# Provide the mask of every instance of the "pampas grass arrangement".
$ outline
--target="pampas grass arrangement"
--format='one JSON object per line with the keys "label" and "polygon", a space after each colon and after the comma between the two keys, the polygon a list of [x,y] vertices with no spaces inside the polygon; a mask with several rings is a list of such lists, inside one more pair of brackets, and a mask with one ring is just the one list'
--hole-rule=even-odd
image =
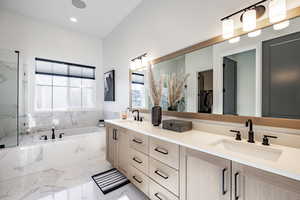
{"label": "pampas grass arrangement", "polygon": [[161,76],[159,81],[157,84],[154,78],[153,70],[152,69],[152,65],[149,64],[148,67],[149,86],[151,100],[154,106],[159,106],[161,101],[162,95],[162,86],[164,77],[162,76]]}
{"label": "pampas grass arrangement", "polygon": [[177,103],[182,99],[184,92],[184,87],[189,76],[189,74],[187,74],[183,76],[177,76],[174,72],[173,74],[169,76],[168,81],[168,101],[169,107],[173,108],[176,107]]}

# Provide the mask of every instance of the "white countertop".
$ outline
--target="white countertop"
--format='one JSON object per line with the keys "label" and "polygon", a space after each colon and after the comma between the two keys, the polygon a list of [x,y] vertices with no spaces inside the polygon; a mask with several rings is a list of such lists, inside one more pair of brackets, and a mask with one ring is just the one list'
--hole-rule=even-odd
{"label": "white countertop", "polygon": [[[233,137],[224,136],[201,131],[197,130],[193,130],[181,133],[176,132],[163,129],[159,127],[154,127],[150,122],[137,122],[129,120],[106,120],[106,123],[115,125],[146,135],[183,146],[192,149],[200,151],[236,162],[242,164],[259,169],[283,176],[300,181],[300,149],[277,145],[264,146],[258,143],[250,144],[245,141],[235,141]],[[275,158],[266,159],[259,156],[260,151],[253,152],[252,155],[225,149],[219,147],[216,145],[222,141],[228,141],[240,145],[238,146],[246,145],[248,149],[253,147],[254,148],[263,149],[268,150],[281,153]]]}

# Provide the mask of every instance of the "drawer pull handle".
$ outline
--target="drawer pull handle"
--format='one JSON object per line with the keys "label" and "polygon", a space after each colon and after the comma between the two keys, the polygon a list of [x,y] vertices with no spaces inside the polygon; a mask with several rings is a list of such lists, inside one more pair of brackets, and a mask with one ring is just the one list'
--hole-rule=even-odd
{"label": "drawer pull handle", "polygon": [[163,174],[163,173],[158,170],[156,170],[155,173],[156,174],[165,179],[166,179],[170,178],[168,176]]}
{"label": "drawer pull handle", "polygon": [[162,154],[167,155],[168,153],[168,151],[164,149],[156,147],[154,150]]}
{"label": "drawer pull handle", "polygon": [[236,174],[235,172],[234,179],[235,190],[234,193],[234,200],[238,200],[239,199],[238,190],[238,182],[239,172],[237,172]]}
{"label": "drawer pull handle", "polygon": [[160,193],[155,193],[154,195],[157,199],[162,200],[164,199],[160,197],[159,194]]}
{"label": "drawer pull handle", "polygon": [[144,181],[140,180],[135,176],[133,176],[133,178],[136,182],[141,183]]}
{"label": "drawer pull handle", "polygon": [[132,141],[138,144],[142,144],[144,142],[139,140],[138,140],[134,138]]}
{"label": "drawer pull handle", "polygon": [[133,157],[133,161],[137,162],[138,164],[142,164],[143,162],[139,160],[135,157]]}
{"label": "drawer pull handle", "polygon": [[227,192],[227,190],[225,188],[225,174],[227,170],[227,168],[224,168],[222,171],[222,193],[224,196]]}

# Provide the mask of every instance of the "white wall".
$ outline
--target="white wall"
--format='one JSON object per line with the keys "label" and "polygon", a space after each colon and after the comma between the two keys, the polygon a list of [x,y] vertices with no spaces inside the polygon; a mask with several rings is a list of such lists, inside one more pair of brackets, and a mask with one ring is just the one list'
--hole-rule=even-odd
{"label": "white wall", "polygon": [[25,69],[27,76],[24,80],[28,80],[29,100],[26,108],[29,112],[33,111],[34,95],[34,84],[33,80],[34,76],[35,63],[34,59],[37,57],[56,60],[87,65],[96,66],[97,92],[97,110],[103,110],[103,85],[102,76],[103,72],[102,67],[102,41],[98,38],[68,30],[57,26],[40,21],[33,20],[33,19],[0,10],[0,48],[20,51],[21,59],[22,63],[21,70]]}

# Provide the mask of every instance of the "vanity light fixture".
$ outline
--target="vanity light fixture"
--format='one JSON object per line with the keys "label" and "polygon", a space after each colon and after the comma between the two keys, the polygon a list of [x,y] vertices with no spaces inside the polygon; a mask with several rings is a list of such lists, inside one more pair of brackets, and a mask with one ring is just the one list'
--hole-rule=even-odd
{"label": "vanity light fixture", "polygon": [[243,31],[247,32],[250,31],[254,30],[256,27],[256,10],[254,9],[250,9],[252,10],[247,10],[243,15]]}
{"label": "vanity light fixture", "polygon": [[231,39],[230,38],[229,43],[234,44],[232,43],[236,43],[240,41],[240,37],[236,37]]}
{"label": "vanity light fixture", "polygon": [[281,30],[288,27],[290,23],[289,20],[288,20],[281,22],[277,24],[274,24],[273,27],[274,30]]}
{"label": "vanity light fixture", "polygon": [[260,35],[262,31],[261,30],[260,28],[259,30],[258,30],[248,33],[248,37],[252,37],[250,38],[255,37],[256,37]]}
{"label": "vanity light fixture", "polygon": [[[256,27],[256,20],[263,16],[266,10],[265,6],[260,4],[262,4],[268,0],[262,0],[252,5],[240,10],[225,17],[221,19],[222,22],[223,38],[226,39],[230,38],[234,36],[234,21],[230,18],[238,14],[243,13],[240,18],[240,22],[241,21],[243,25],[243,29],[245,32],[249,32],[255,29]],[[250,37],[255,35],[256,36],[260,34],[260,31],[250,33]],[[236,38],[233,38],[233,44],[236,40],[240,40]]]}
{"label": "vanity light fixture", "polygon": [[287,13],[286,0],[271,0],[269,4],[269,17],[270,23],[276,23],[281,21],[285,19],[287,15]]}
{"label": "vanity light fixture", "polygon": [[130,61],[130,69],[133,71],[139,70],[145,67],[146,67],[146,66],[148,62],[147,53],[146,53],[142,54],[142,55],[135,58]]}
{"label": "vanity light fixture", "polygon": [[224,19],[222,22],[223,34],[223,38],[226,39],[230,38],[234,36],[234,23],[233,19]]}

